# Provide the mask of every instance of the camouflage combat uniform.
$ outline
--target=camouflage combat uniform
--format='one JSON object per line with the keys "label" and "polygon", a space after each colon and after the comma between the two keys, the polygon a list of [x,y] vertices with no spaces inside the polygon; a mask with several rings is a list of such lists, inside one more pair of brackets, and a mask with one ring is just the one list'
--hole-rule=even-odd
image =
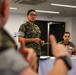
{"label": "camouflage combat uniform", "polygon": [[[75,45],[71,42],[69,40],[68,44],[65,44],[64,41],[60,41],[59,43],[65,45],[65,46],[69,45],[71,47],[75,48]],[[74,54],[74,52],[71,53]]]}
{"label": "camouflage combat uniform", "polygon": [[15,42],[11,37],[4,29],[0,28],[0,53],[3,49],[4,50],[11,47],[17,49],[16,43]]}
{"label": "camouflage combat uniform", "polygon": [[[39,28],[36,24],[30,25],[31,24],[27,22],[23,24],[22,24],[19,29],[19,32],[23,32],[23,37],[26,38],[40,38],[41,34],[41,32]],[[31,48],[32,48],[36,51],[37,55],[40,55],[41,54],[41,50],[40,45],[34,42],[28,42],[30,43],[26,43],[25,46]],[[21,34],[21,36],[22,36],[22,35]]]}
{"label": "camouflage combat uniform", "polygon": [[4,29],[0,28],[0,75],[19,75],[19,74],[22,70],[28,66],[28,63],[26,62],[25,61],[22,56],[23,55],[19,55],[21,54],[16,51],[17,49],[16,44],[12,38],[10,36]]}
{"label": "camouflage combat uniform", "polygon": [[[20,35],[23,36],[25,38],[40,38],[41,36],[41,32],[39,28],[36,24],[31,25],[31,24],[27,22],[23,24],[22,24],[19,29],[19,33],[20,32],[24,35]],[[33,48],[37,54],[37,67],[38,65],[37,70],[38,73],[39,62],[41,53],[41,49],[40,45],[34,42],[28,42],[30,43],[26,43],[25,46],[29,48]]]}

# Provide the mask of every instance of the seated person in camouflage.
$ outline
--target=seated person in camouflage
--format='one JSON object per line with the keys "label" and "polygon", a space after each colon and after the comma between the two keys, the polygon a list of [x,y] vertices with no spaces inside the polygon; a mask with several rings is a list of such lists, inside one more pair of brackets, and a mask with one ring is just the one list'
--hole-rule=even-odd
{"label": "seated person in camouflage", "polygon": [[63,41],[58,42],[66,46],[66,48],[71,50],[73,55],[75,51],[75,45],[71,42],[70,41],[70,33],[69,32],[65,32],[63,36]]}

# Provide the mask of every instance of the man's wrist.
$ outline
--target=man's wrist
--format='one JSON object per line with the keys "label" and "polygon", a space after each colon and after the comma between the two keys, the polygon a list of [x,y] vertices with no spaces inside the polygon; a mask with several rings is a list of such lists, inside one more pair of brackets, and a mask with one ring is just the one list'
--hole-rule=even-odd
{"label": "man's wrist", "polygon": [[64,70],[68,70],[67,66],[66,66],[64,61],[62,59],[58,59],[57,61],[56,59],[55,66],[59,67],[59,66],[63,68]]}
{"label": "man's wrist", "polygon": [[72,64],[71,59],[67,56],[59,56],[61,57],[57,57],[56,60],[57,61],[58,60],[62,60],[65,64],[69,71],[72,67]]}

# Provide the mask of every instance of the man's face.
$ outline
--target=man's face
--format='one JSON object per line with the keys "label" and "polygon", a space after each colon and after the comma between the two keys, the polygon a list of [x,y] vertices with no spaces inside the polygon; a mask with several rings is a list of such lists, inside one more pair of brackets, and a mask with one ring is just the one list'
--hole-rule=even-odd
{"label": "man's face", "polygon": [[33,22],[36,20],[37,13],[33,11],[28,14],[30,15],[27,15],[28,21]]}
{"label": "man's face", "polygon": [[63,37],[63,38],[65,42],[69,42],[70,38],[70,34],[66,33],[65,33]]}

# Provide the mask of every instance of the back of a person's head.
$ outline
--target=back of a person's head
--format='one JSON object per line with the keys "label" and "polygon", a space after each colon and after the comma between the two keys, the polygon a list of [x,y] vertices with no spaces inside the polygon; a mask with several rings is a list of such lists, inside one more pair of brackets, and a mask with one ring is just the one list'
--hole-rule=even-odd
{"label": "back of a person's head", "polygon": [[37,12],[33,9],[30,9],[27,13],[28,16],[30,12]]}
{"label": "back of a person's head", "polygon": [[0,0],[0,28],[3,28],[8,19],[9,14],[9,10],[10,0]]}

